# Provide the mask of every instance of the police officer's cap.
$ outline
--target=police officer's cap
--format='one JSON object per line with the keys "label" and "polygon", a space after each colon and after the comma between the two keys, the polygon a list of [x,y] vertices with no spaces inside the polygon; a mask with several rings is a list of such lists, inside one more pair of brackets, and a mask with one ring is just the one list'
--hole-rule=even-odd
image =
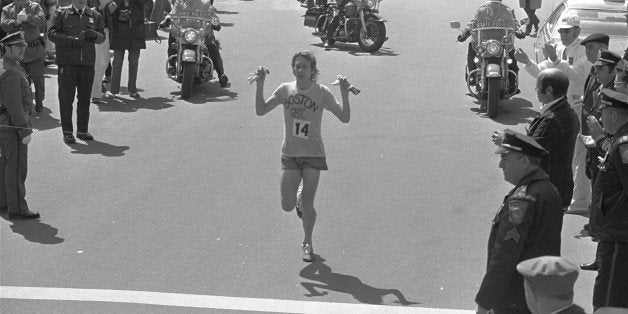
{"label": "police officer's cap", "polygon": [[603,88],[601,92],[600,105],[600,110],[605,108],[609,108],[628,109],[628,95],[606,88]]}
{"label": "police officer's cap", "polygon": [[9,34],[0,40],[0,44],[5,45],[3,46],[18,45],[26,45],[22,32],[21,33],[20,31]]}
{"label": "police officer's cap", "polygon": [[499,154],[504,154],[512,152],[518,152],[525,155],[535,158],[540,158],[548,152],[532,138],[526,135],[513,131],[509,129],[506,129],[503,134],[504,136],[499,149],[494,153]]}
{"label": "police officer's cap", "polygon": [[609,45],[610,39],[608,35],[601,33],[596,33],[591,35],[590,35],[582,40],[581,45],[585,45],[590,42],[596,42],[604,44],[607,46]]}
{"label": "police officer's cap", "polygon": [[520,262],[516,267],[517,271],[525,278],[532,287],[534,291],[538,291],[547,296],[563,297],[572,297],[573,289],[579,273],[578,268],[564,259],[558,256],[542,256]]}
{"label": "police officer's cap", "polygon": [[621,60],[621,56],[617,54],[606,49],[600,49],[598,53],[598,57],[596,62],[593,66],[599,66],[606,65],[610,64],[614,66],[615,65]]}

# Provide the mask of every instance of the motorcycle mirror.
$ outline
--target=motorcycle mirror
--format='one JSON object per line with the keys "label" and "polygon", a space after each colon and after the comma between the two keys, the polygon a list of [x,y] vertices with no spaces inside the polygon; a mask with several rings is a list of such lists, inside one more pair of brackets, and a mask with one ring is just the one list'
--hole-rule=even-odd
{"label": "motorcycle mirror", "polygon": [[459,29],[461,27],[460,22],[456,21],[452,21],[451,23],[450,21],[450,27],[454,29]]}

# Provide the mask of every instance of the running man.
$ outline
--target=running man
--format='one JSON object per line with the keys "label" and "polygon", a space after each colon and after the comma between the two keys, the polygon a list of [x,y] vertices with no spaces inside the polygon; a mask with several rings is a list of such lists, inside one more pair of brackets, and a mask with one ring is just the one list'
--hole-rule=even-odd
{"label": "running man", "polygon": [[[257,82],[256,102],[256,114],[261,117],[279,105],[283,105],[285,122],[284,140],[282,146],[282,169],[280,186],[282,209],[288,213],[296,207],[298,216],[302,219],[304,234],[304,239],[302,243],[302,259],[307,262],[312,262],[314,257],[312,245],[312,234],[317,215],[313,205],[321,170],[327,170],[324,147],[321,136],[321,122],[323,109],[330,110],[342,123],[348,123],[350,119],[349,92],[350,86],[345,77],[338,76],[343,106],[339,104],[329,88],[316,82],[319,71],[313,53],[308,51],[302,51],[295,54],[292,59],[292,71],[297,80],[281,84],[268,99],[264,100],[263,94],[265,77],[269,71],[263,67],[259,67],[254,74]],[[302,180],[303,184],[299,187]]]}

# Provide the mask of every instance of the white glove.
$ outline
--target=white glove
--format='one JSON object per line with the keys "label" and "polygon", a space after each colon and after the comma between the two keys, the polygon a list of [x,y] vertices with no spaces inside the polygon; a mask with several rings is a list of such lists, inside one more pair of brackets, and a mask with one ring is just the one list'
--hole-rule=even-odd
{"label": "white glove", "polygon": [[29,135],[27,136],[22,139],[22,143],[25,145],[28,145],[30,143],[31,139],[31,135]]}
{"label": "white glove", "polygon": [[24,21],[26,21],[27,17],[27,15],[23,8],[22,11],[19,12],[16,19],[18,24]]}

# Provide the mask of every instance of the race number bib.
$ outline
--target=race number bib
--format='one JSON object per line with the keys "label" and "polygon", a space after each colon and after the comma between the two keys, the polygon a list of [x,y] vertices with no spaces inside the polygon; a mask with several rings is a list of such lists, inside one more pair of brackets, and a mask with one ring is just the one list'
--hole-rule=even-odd
{"label": "race number bib", "polygon": [[292,134],[293,136],[306,139],[308,138],[309,134],[310,121],[297,119],[294,119],[293,121]]}

